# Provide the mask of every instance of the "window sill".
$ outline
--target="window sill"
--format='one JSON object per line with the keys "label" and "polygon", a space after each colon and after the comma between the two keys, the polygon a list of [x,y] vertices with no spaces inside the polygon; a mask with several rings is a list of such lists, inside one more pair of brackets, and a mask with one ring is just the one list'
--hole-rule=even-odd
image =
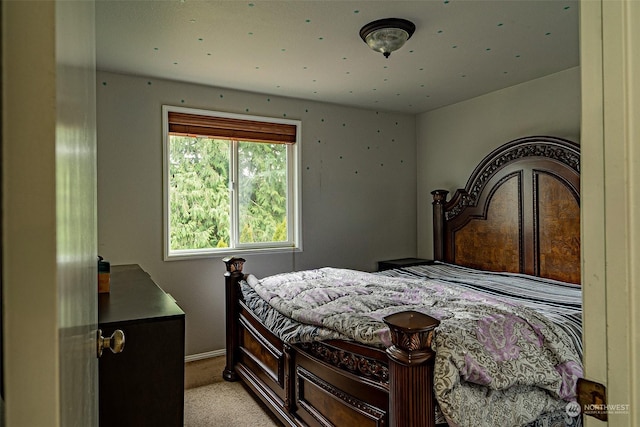
{"label": "window sill", "polygon": [[214,258],[218,258],[232,255],[234,256],[257,255],[265,254],[266,255],[286,253],[295,253],[302,252],[302,248],[298,247],[277,247],[273,248],[233,248],[217,250],[213,251],[209,250],[190,250],[181,251],[178,253],[165,254],[164,261],[174,261],[200,259]]}

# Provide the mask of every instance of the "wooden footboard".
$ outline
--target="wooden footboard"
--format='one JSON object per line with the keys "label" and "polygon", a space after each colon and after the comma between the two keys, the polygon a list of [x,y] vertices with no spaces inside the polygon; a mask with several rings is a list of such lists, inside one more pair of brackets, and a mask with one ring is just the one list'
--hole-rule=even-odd
{"label": "wooden footboard", "polygon": [[288,345],[269,331],[242,301],[239,284],[245,277],[242,271],[245,259],[239,258],[224,258],[227,269],[225,274],[226,304],[227,359],[223,377],[230,382],[241,378],[286,426],[369,426],[373,427],[394,426],[435,427],[435,416],[433,390],[433,353],[430,348],[431,336],[439,321],[420,313],[405,312],[390,316],[385,319],[391,331],[393,345],[385,351],[345,341],[335,341]]}

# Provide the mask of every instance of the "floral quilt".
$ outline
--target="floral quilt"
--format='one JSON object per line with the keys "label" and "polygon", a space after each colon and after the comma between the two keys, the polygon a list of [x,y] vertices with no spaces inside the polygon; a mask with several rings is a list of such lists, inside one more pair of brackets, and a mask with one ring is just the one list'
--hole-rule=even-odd
{"label": "floral quilt", "polygon": [[389,277],[345,269],[323,268],[272,276],[259,280],[252,276],[247,279],[249,286],[274,309],[295,324],[300,323],[312,326],[315,332],[305,337],[287,335],[286,340],[291,342],[331,338],[348,339],[369,345],[390,346],[389,331],[382,319],[387,315],[406,310],[417,310],[440,320],[432,342],[435,357],[434,391],[440,408],[450,426],[520,426],[533,422],[542,414],[563,410],[569,401],[575,400],[576,379],[583,375],[579,354],[565,330],[529,307],[460,286],[436,280]]}

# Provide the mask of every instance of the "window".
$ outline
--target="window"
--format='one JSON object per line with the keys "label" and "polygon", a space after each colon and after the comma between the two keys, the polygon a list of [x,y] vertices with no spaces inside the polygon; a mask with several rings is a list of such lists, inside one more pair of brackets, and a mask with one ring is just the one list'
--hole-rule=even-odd
{"label": "window", "polygon": [[277,251],[300,249],[299,145],[300,121],[249,116],[167,106],[163,106],[164,162],[164,229],[165,259],[219,255],[231,253]]}

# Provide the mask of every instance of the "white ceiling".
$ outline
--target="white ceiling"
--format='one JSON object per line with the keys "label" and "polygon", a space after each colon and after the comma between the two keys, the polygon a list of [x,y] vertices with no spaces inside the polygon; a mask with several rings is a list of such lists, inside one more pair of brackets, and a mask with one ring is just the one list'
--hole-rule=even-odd
{"label": "white ceiling", "polygon": [[[577,0],[508,0],[492,1],[470,0],[358,1],[320,0],[274,1],[248,0],[205,1],[185,0],[159,1],[97,0],[96,5],[97,68],[101,70],[189,82],[224,88],[328,102],[379,110],[419,113],[474,97],[579,65],[578,26],[579,5]],[[371,21],[388,17],[404,18],[416,23],[416,32],[406,45],[388,58],[370,49],[359,37],[359,28]]]}

